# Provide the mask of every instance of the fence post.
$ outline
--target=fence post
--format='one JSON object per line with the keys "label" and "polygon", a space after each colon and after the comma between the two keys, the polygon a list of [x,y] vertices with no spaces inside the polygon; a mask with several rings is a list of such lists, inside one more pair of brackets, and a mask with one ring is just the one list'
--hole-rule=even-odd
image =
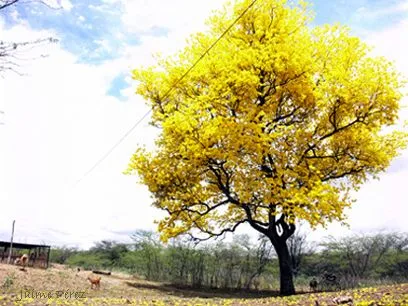
{"label": "fence post", "polygon": [[13,220],[12,227],[12,231],[10,245],[9,253],[8,257],[7,264],[10,264],[11,256],[12,252],[13,240],[14,232],[15,220]]}

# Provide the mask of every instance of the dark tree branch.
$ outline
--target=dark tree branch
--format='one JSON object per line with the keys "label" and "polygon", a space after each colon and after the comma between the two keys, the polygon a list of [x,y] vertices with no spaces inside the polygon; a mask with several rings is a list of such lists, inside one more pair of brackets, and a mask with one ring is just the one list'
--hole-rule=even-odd
{"label": "dark tree branch", "polygon": [[[12,42],[4,41],[0,40],[0,74],[2,72],[11,71],[19,75],[23,75],[16,67],[20,66],[15,62],[25,60],[17,56],[18,52],[25,52],[29,51],[32,47],[38,47],[42,42],[51,43],[59,41],[53,38],[45,38],[31,41],[21,42]],[[0,0],[0,11],[9,7],[19,2],[23,3],[23,1],[17,0]],[[39,0],[32,0],[29,2],[35,2],[40,3],[52,9],[60,9],[63,7],[52,7],[47,3],[43,1]],[[43,54],[39,57],[45,57]]]}
{"label": "dark tree branch", "polygon": [[[357,117],[357,118],[345,125],[340,127],[336,127],[330,132],[322,136],[318,139],[316,143],[312,144],[308,144],[308,147],[302,155],[298,162],[299,166],[304,160],[309,152],[314,150],[318,145],[320,142],[346,129],[351,127],[357,123],[362,123],[363,118],[361,117]],[[313,155],[316,155],[315,151]]]}
{"label": "dark tree branch", "polygon": [[[197,214],[200,216],[204,216],[206,215],[217,208],[229,203],[229,200],[224,200],[212,206],[208,205],[208,204],[203,202],[197,203],[187,206],[186,205],[182,206],[179,210],[171,211],[172,214],[173,213],[178,213],[184,211],[186,211],[192,213]],[[201,212],[191,208],[199,205],[203,206],[207,209],[203,212]],[[170,214],[170,211],[168,211],[169,212]]]}
{"label": "dark tree branch", "polygon": [[25,4],[29,2],[34,3],[39,3],[51,9],[58,10],[63,8],[62,6],[58,6],[56,7],[51,5],[45,1],[39,0],[30,0],[26,1],[16,0],[0,0],[0,10],[6,9],[6,8],[15,4],[17,4],[17,2],[23,3]]}
{"label": "dark tree branch", "polygon": [[[0,41],[0,73],[3,71],[12,71],[17,74],[22,75],[23,74],[18,71],[17,67],[21,67],[16,61],[20,61],[27,60],[16,55],[21,52],[22,53],[29,51],[32,48],[37,47],[44,43],[54,43],[59,40],[49,37],[48,38],[44,38],[31,41],[21,42],[10,42]],[[26,59],[29,60],[33,60],[36,58]],[[45,55],[41,55],[41,57],[46,57]]]}
{"label": "dark tree branch", "polygon": [[188,234],[194,241],[199,242],[207,241],[208,240],[215,237],[215,239],[222,236],[228,232],[235,232],[238,226],[248,221],[247,219],[243,219],[234,224],[235,225],[229,228],[225,228],[218,233],[213,232],[203,228],[197,224],[197,223],[194,219],[193,222],[198,229],[202,232],[207,234],[209,236],[204,238],[196,237],[193,234],[189,233]]}
{"label": "dark tree branch", "polygon": [[9,1],[0,1],[0,10],[2,10],[18,2],[20,0],[13,0]]}
{"label": "dark tree branch", "polygon": [[364,169],[365,171],[365,167],[361,166],[361,167],[348,170],[338,174],[330,174],[322,178],[321,181],[324,182],[330,180],[342,178],[348,175],[356,174],[361,173]]}
{"label": "dark tree branch", "polygon": [[268,228],[268,232],[271,232],[272,230],[276,225],[276,218],[275,214],[276,210],[276,206],[272,204],[269,205],[268,218],[269,224]]}
{"label": "dark tree branch", "polygon": [[267,228],[264,227],[265,224],[261,222],[254,220],[249,205],[245,204],[244,203],[241,207],[243,208],[247,216],[247,220],[252,227],[261,233],[266,235],[268,234],[267,230],[268,232]]}
{"label": "dark tree branch", "polygon": [[[213,160],[209,160],[208,165],[209,170],[213,173],[216,178],[217,181],[211,183],[215,183],[227,198],[231,204],[240,205],[240,202],[232,196],[232,193],[230,189],[230,182],[231,176],[228,172],[224,167],[225,161],[221,162],[220,162]],[[224,184],[223,177],[223,173],[225,177],[225,182]]]}

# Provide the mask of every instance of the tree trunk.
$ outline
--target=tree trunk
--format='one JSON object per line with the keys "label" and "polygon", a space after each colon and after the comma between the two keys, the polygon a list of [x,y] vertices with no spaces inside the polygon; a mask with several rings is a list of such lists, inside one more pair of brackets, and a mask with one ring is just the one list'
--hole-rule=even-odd
{"label": "tree trunk", "polygon": [[295,294],[295,290],[293,280],[293,274],[290,257],[286,241],[279,241],[279,243],[273,243],[276,252],[278,256],[280,272],[280,295],[291,295]]}
{"label": "tree trunk", "polygon": [[269,238],[278,256],[280,272],[280,295],[291,295],[295,294],[295,290],[293,280],[293,274],[290,255],[287,243],[287,239],[293,235],[296,229],[294,221],[287,223],[286,216],[283,212],[278,219],[276,216],[276,206],[273,204],[269,204],[269,225],[263,225],[260,221],[254,220],[251,209],[248,205],[244,205],[243,207],[247,215],[249,224],[256,230]]}

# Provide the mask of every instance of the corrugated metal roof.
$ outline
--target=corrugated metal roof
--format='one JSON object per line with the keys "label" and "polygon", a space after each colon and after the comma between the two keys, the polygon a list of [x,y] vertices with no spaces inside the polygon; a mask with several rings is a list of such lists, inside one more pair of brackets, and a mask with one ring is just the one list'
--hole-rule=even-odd
{"label": "corrugated metal roof", "polygon": [[[49,248],[52,246],[46,245],[31,244],[23,243],[13,242],[13,248],[24,249],[42,248]],[[5,247],[9,248],[10,246],[10,242],[0,241],[0,247]]]}

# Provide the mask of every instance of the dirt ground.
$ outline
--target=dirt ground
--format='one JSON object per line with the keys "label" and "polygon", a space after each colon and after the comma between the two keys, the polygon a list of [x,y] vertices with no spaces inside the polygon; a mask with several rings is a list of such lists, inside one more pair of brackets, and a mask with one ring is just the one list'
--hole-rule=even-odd
{"label": "dirt ground", "polygon": [[346,305],[375,306],[408,306],[408,284],[396,285],[328,293],[303,293],[288,297],[279,297],[276,292],[231,292],[216,290],[193,290],[186,288],[178,288],[164,284],[139,280],[125,274],[115,273],[109,276],[102,275],[100,289],[92,290],[87,278],[92,271],[77,271],[62,265],[53,265],[47,270],[28,268],[24,271],[13,265],[0,264],[0,305],[137,305],[179,305],[200,306],[221,305],[289,305],[310,306],[339,305],[341,299]]}

